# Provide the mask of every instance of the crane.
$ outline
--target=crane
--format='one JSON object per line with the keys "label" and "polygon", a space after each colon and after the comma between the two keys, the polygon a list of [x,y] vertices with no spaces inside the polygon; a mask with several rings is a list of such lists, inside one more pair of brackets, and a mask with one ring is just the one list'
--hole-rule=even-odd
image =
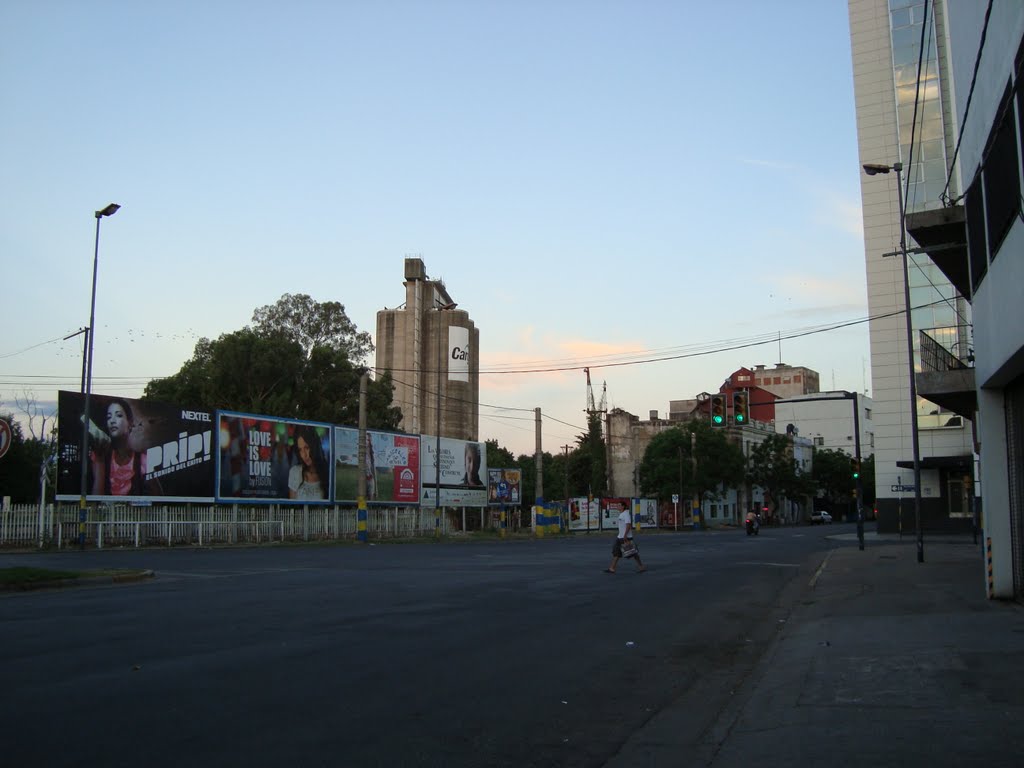
{"label": "crane", "polygon": [[607,390],[606,382],[602,382],[602,392],[599,404],[595,406],[595,401],[589,367],[585,367],[584,370],[586,376],[587,398],[587,406],[586,411],[589,416],[606,412]]}

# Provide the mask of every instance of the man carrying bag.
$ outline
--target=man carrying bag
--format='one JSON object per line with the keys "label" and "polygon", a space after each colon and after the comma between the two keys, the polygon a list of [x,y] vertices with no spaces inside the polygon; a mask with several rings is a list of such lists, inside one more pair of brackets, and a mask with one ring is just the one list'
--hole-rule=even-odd
{"label": "man carrying bag", "polygon": [[618,561],[622,558],[633,558],[637,565],[637,572],[647,571],[639,555],[638,549],[633,539],[632,519],[630,510],[626,508],[619,514],[617,520],[618,530],[617,537],[613,545],[611,565],[604,572],[615,574]]}

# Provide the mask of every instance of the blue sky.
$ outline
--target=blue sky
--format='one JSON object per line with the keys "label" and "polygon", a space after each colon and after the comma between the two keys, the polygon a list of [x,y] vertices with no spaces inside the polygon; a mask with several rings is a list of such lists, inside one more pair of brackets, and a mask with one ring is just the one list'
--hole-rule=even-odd
{"label": "blue sky", "polygon": [[662,362],[600,368],[602,363],[707,352],[782,335],[781,359],[818,370],[823,386],[864,391],[870,384],[867,324],[785,340],[806,329],[867,317],[848,22],[845,3],[798,0],[779,2],[445,2],[183,2],[167,4],[41,1],[0,7],[0,96],[5,107],[0,136],[5,183],[0,186],[0,263],[8,290],[0,309],[0,402],[6,411],[27,394],[44,404],[80,383],[81,339],[59,340],[87,324],[96,210],[113,201],[124,207],[101,225],[94,391],[138,395],[149,379],[177,372],[199,337],[215,338],[249,324],[253,310],[292,292],[341,302],[359,329],[375,333],[376,311],[403,302],[403,260],[417,254],[481,330],[481,371],[550,367],[554,360],[576,369],[549,373],[484,373],[481,385],[481,439],[496,439],[517,453],[534,450],[532,413],[499,408],[543,409],[545,450],[571,443],[585,423],[585,364],[598,387],[607,382],[609,404],[642,416],[719,385],[736,367],[779,362],[779,342]]}

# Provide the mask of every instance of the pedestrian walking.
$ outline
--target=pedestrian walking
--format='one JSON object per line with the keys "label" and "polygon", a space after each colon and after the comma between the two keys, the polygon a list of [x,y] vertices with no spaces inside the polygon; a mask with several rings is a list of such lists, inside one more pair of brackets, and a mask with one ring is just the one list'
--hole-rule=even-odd
{"label": "pedestrian walking", "polygon": [[633,528],[631,514],[629,509],[624,509],[617,518],[618,533],[612,549],[612,560],[605,572],[614,574],[618,563],[621,558],[633,558],[637,565],[637,571],[642,572],[646,571],[633,538]]}

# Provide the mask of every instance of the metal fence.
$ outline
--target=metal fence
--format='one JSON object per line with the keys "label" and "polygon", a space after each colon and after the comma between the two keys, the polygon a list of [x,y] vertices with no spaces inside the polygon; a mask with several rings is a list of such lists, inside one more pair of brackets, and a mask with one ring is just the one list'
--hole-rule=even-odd
{"label": "metal fence", "polygon": [[[83,525],[85,544],[93,548],[233,544],[258,544],[271,542],[355,539],[357,535],[357,512],[356,508],[335,506],[223,505],[182,504],[145,506],[107,505],[90,507]],[[77,504],[13,505],[0,511],[0,547],[66,547],[79,544],[79,508]],[[370,538],[405,538],[438,534],[445,535],[460,530],[458,512],[447,511],[437,517],[433,509],[392,507],[367,509],[367,533]]]}

